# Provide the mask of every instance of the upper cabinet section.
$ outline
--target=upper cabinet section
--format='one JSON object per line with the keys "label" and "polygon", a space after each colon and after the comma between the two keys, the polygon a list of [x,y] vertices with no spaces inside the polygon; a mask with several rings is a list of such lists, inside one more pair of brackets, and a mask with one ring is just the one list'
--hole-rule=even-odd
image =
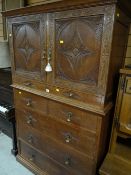
{"label": "upper cabinet section", "polygon": [[53,71],[49,74],[48,83],[53,84],[57,86],[63,86],[85,91],[86,92],[104,93],[106,86],[111,48],[112,37],[113,29],[114,14],[115,8],[112,6],[105,6],[100,7],[95,7],[80,9],[72,10],[61,12],[52,13],[48,14],[48,45],[50,50],[52,50],[52,56],[51,63],[53,67]]}
{"label": "upper cabinet section", "polygon": [[[8,19],[10,48],[12,59],[13,82],[23,86],[26,81],[37,89],[53,94],[89,103],[103,106],[112,100],[112,89],[114,89],[114,84],[115,78],[118,74],[123,62],[124,54],[123,54],[118,58],[118,54],[125,53],[126,39],[128,31],[128,22],[129,18],[117,7],[117,0],[82,0],[74,1],[68,0],[64,0],[59,2],[23,8],[18,10],[14,10],[3,13]],[[118,26],[120,33],[119,35],[116,31]],[[116,38],[121,37],[121,41]],[[125,36],[123,40],[123,32]],[[116,49],[117,47],[117,53],[116,55]]]}
{"label": "upper cabinet section", "polygon": [[45,80],[44,71],[45,64],[44,62],[44,58],[46,50],[46,33],[45,20],[45,16],[43,15],[29,15],[31,16],[26,16],[14,18],[10,19],[8,25],[9,23],[9,32],[10,42],[12,57],[13,73],[17,75],[21,75],[29,77],[34,79],[36,78],[40,80]]}

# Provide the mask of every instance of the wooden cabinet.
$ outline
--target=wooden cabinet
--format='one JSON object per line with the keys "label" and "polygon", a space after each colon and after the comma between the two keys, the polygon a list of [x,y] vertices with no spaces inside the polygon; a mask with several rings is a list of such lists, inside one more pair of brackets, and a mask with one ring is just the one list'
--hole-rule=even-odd
{"label": "wooden cabinet", "polygon": [[45,76],[45,72],[43,68],[45,63],[44,56],[45,56],[46,44],[46,35],[45,16],[43,15],[29,15],[31,16],[26,16],[14,18],[11,20],[11,24],[9,24],[9,28],[10,34],[9,33],[10,40],[10,44],[12,48],[13,62],[13,75],[17,75],[32,79],[37,79],[41,81],[45,81],[46,77]]}
{"label": "wooden cabinet", "polygon": [[100,169],[100,173],[101,175],[105,175],[109,174],[113,175],[117,174],[122,175],[127,174],[125,175],[130,175],[131,173],[131,146],[130,148],[131,142],[131,94],[130,90],[131,84],[130,85],[131,79],[131,69],[121,69],[120,72],[121,74],[119,84],[118,93],[116,103],[115,114],[112,131],[112,135],[110,143],[110,148],[108,153]]}
{"label": "wooden cabinet", "polygon": [[54,70],[52,74],[51,78],[49,82],[61,86],[63,85],[67,87],[69,86],[74,88],[74,83],[79,90],[83,90],[89,87],[87,86],[95,87],[99,85],[98,81],[101,51],[102,37],[103,33],[104,13],[103,7],[99,8],[95,7],[87,11],[90,9],[82,9],[72,10],[61,12],[57,12],[49,15],[49,46],[52,50],[54,54],[52,62],[53,62],[53,66]]}
{"label": "wooden cabinet", "polygon": [[[89,0],[75,1],[67,0],[69,1],[63,1],[36,6],[28,7],[17,10],[8,11],[3,13],[8,19],[10,50],[12,61],[13,84],[14,90],[14,98],[16,111],[18,144],[18,152],[17,160],[37,174],[62,175],[95,175],[105,155],[111,117],[111,113],[113,105],[113,94],[114,80],[122,64],[128,32],[128,24],[129,18],[117,8],[117,1],[111,1]],[[122,43],[119,47],[118,33]],[[119,54],[119,60],[115,51],[116,47]]]}
{"label": "wooden cabinet", "polygon": [[[60,95],[76,99],[76,100],[85,101],[87,102],[90,97],[89,91],[95,99],[99,99],[98,103],[102,103],[102,96],[104,96],[106,83],[102,72],[108,66],[107,62],[108,58],[101,55],[108,55],[107,50],[103,51],[106,43],[108,48],[111,43],[111,37],[108,36],[108,40],[103,43],[101,40],[107,38],[108,33],[102,30],[106,28],[107,31],[110,30],[112,31],[112,19],[110,19],[110,25],[106,24],[103,18],[108,18],[114,10],[112,7],[108,8],[110,12],[105,11],[105,7],[91,7],[93,8],[77,9],[73,10],[69,10],[62,12],[57,12],[48,14],[48,29],[47,27],[48,35],[48,47],[52,52],[52,56],[51,63],[53,70],[47,77],[47,81],[51,86],[56,87],[60,89]],[[107,75],[105,73],[105,78]]]}

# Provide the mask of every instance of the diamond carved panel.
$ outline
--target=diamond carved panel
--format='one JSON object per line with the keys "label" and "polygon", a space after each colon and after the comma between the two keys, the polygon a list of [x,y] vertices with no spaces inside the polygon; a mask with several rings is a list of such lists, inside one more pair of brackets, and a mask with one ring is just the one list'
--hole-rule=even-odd
{"label": "diamond carved panel", "polygon": [[40,48],[40,39],[39,22],[33,22],[31,23],[16,24],[13,26],[14,40],[14,46],[15,50],[14,54],[15,58],[15,64],[16,70],[20,70],[28,72],[40,72],[41,57]]}
{"label": "diamond carved panel", "polygon": [[56,65],[56,77],[59,79],[67,80],[77,82],[77,83],[92,84],[96,85],[98,80],[99,63],[100,59],[101,41],[102,36],[103,18],[102,16],[94,16],[90,17],[84,17],[74,18],[62,20],[56,20],[56,61],[55,59]]}

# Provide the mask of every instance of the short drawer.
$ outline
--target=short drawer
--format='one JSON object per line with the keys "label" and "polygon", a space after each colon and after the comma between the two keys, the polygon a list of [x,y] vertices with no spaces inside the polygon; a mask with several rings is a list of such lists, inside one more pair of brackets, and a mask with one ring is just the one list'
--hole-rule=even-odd
{"label": "short drawer", "polygon": [[28,142],[28,135],[32,134],[32,143],[29,143],[36,148],[41,151],[49,157],[57,162],[66,168],[70,171],[74,172],[74,174],[79,174],[81,173],[82,175],[91,174],[93,170],[95,165],[95,161],[84,154],[81,153],[77,151],[76,150],[62,144],[52,139],[47,136],[37,132],[33,131],[33,133],[30,133],[25,136],[25,138]]}
{"label": "short drawer", "polygon": [[90,156],[90,157],[94,157],[96,155],[97,147],[97,136],[94,134],[78,127],[74,127],[66,124],[59,121],[57,121],[52,118],[33,112],[31,122],[27,120],[28,116],[27,118],[28,112],[26,116],[22,111],[20,111],[16,110],[16,115],[18,126],[21,126],[23,122],[24,126],[25,124],[25,130],[27,125],[28,126],[31,128],[35,128],[37,130],[46,134],[50,137],[53,138],[62,143],[78,150]]}
{"label": "short drawer", "polygon": [[71,172],[70,172],[52,160],[48,157],[46,155],[42,154],[35,149],[31,147],[23,142],[22,143],[19,139],[18,144],[19,142],[19,156],[20,156],[25,159],[24,163],[24,165],[26,160],[27,162],[33,166],[30,167],[37,167],[43,171],[41,172],[51,175],[76,175]]}
{"label": "short drawer", "polygon": [[129,79],[127,80],[126,93],[130,93],[131,95],[131,79]]}
{"label": "short drawer", "polygon": [[28,77],[24,77],[17,75],[16,74],[13,78],[13,84],[19,84],[19,85],[24,87],[27,88],[41,90],[45,89],[45,84],[41,82],[36,80],[35,78],[35,80],[31,79],[26,78]]}
{"label": "short drawer", "polygon": [[72,124],[76,126],[77,127],[82,127],[90,131],[95,133],[97,128],[97,117],[98,117],[97,115],[90,112],[89,112],[67,105],[57,102],[56,102],[49,100],[48,105],[48,115],[50,115],[52,117],[57,119],[58,120],[62,120],[67,123],[70,124]]}
{"label": "short drawer", "polygon": [[95,95],[95,93],[93,94],[94,93],[89,93],[89,91],[86,92],[82,91],[73,90],[73,88],[70,89],[69,85],[67,88],[63,88],[62,86],[58,87],[60,86],[50,86],[52,85],[48,86],[50,85],[46,86],[45,91],[45,92],[49,92],[49,93],[62,97],[66,97],[64,98],[74,100],[79,102],[80,101],[82,102],[91,104],[96,105],[100,105],[102,102],[102,96],[100,95]]}
{"label": "short drawer", "polygon": [[21,108],[25,109],[23,108],[31,109],[42,112],[44,114],[48,113],[47,112],[47,100],[44,98],[34,94],[27,92],[19,90],[14,90],[14,96],[15,106],[16,108],[20,108],[21,110]]}
{"label": "short drawer", "polygon": [[32,110],[28,108],[29,109],[25,109],[21,110],[20,107],[16,107],[15,109],[16,119],[17,123],[20,121],[21,122],[28,125],[29,126],[39,130],[42,131],[44,130],[42,123],[42,121],[45,119],[43,118],[47,118],[47,116],[42,113],[41,114],[36,112],[37,111]]}

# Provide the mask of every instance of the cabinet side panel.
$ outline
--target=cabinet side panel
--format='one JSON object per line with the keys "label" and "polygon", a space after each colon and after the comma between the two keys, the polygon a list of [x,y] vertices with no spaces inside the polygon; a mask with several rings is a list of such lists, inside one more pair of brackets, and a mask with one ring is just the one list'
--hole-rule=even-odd
{"label": "cabinet side panel", "polygon": [[[116,20],[114,26],[113,40],[112,47],[111,57],[110,64],[108,79],[107,94],[106,102],[107,102],[113,98],[117,97],[116,96],[116,94],[118,83],[119,71],[124,65],[124,58],[125,58],[127,42],[129,29],[129,24],[126,24],[127,17],[124,14],[124,18],[122,12],[118,14],[116,10]],[[122,15],[122,19],[121,17],[117,17],[117,15]]]}

